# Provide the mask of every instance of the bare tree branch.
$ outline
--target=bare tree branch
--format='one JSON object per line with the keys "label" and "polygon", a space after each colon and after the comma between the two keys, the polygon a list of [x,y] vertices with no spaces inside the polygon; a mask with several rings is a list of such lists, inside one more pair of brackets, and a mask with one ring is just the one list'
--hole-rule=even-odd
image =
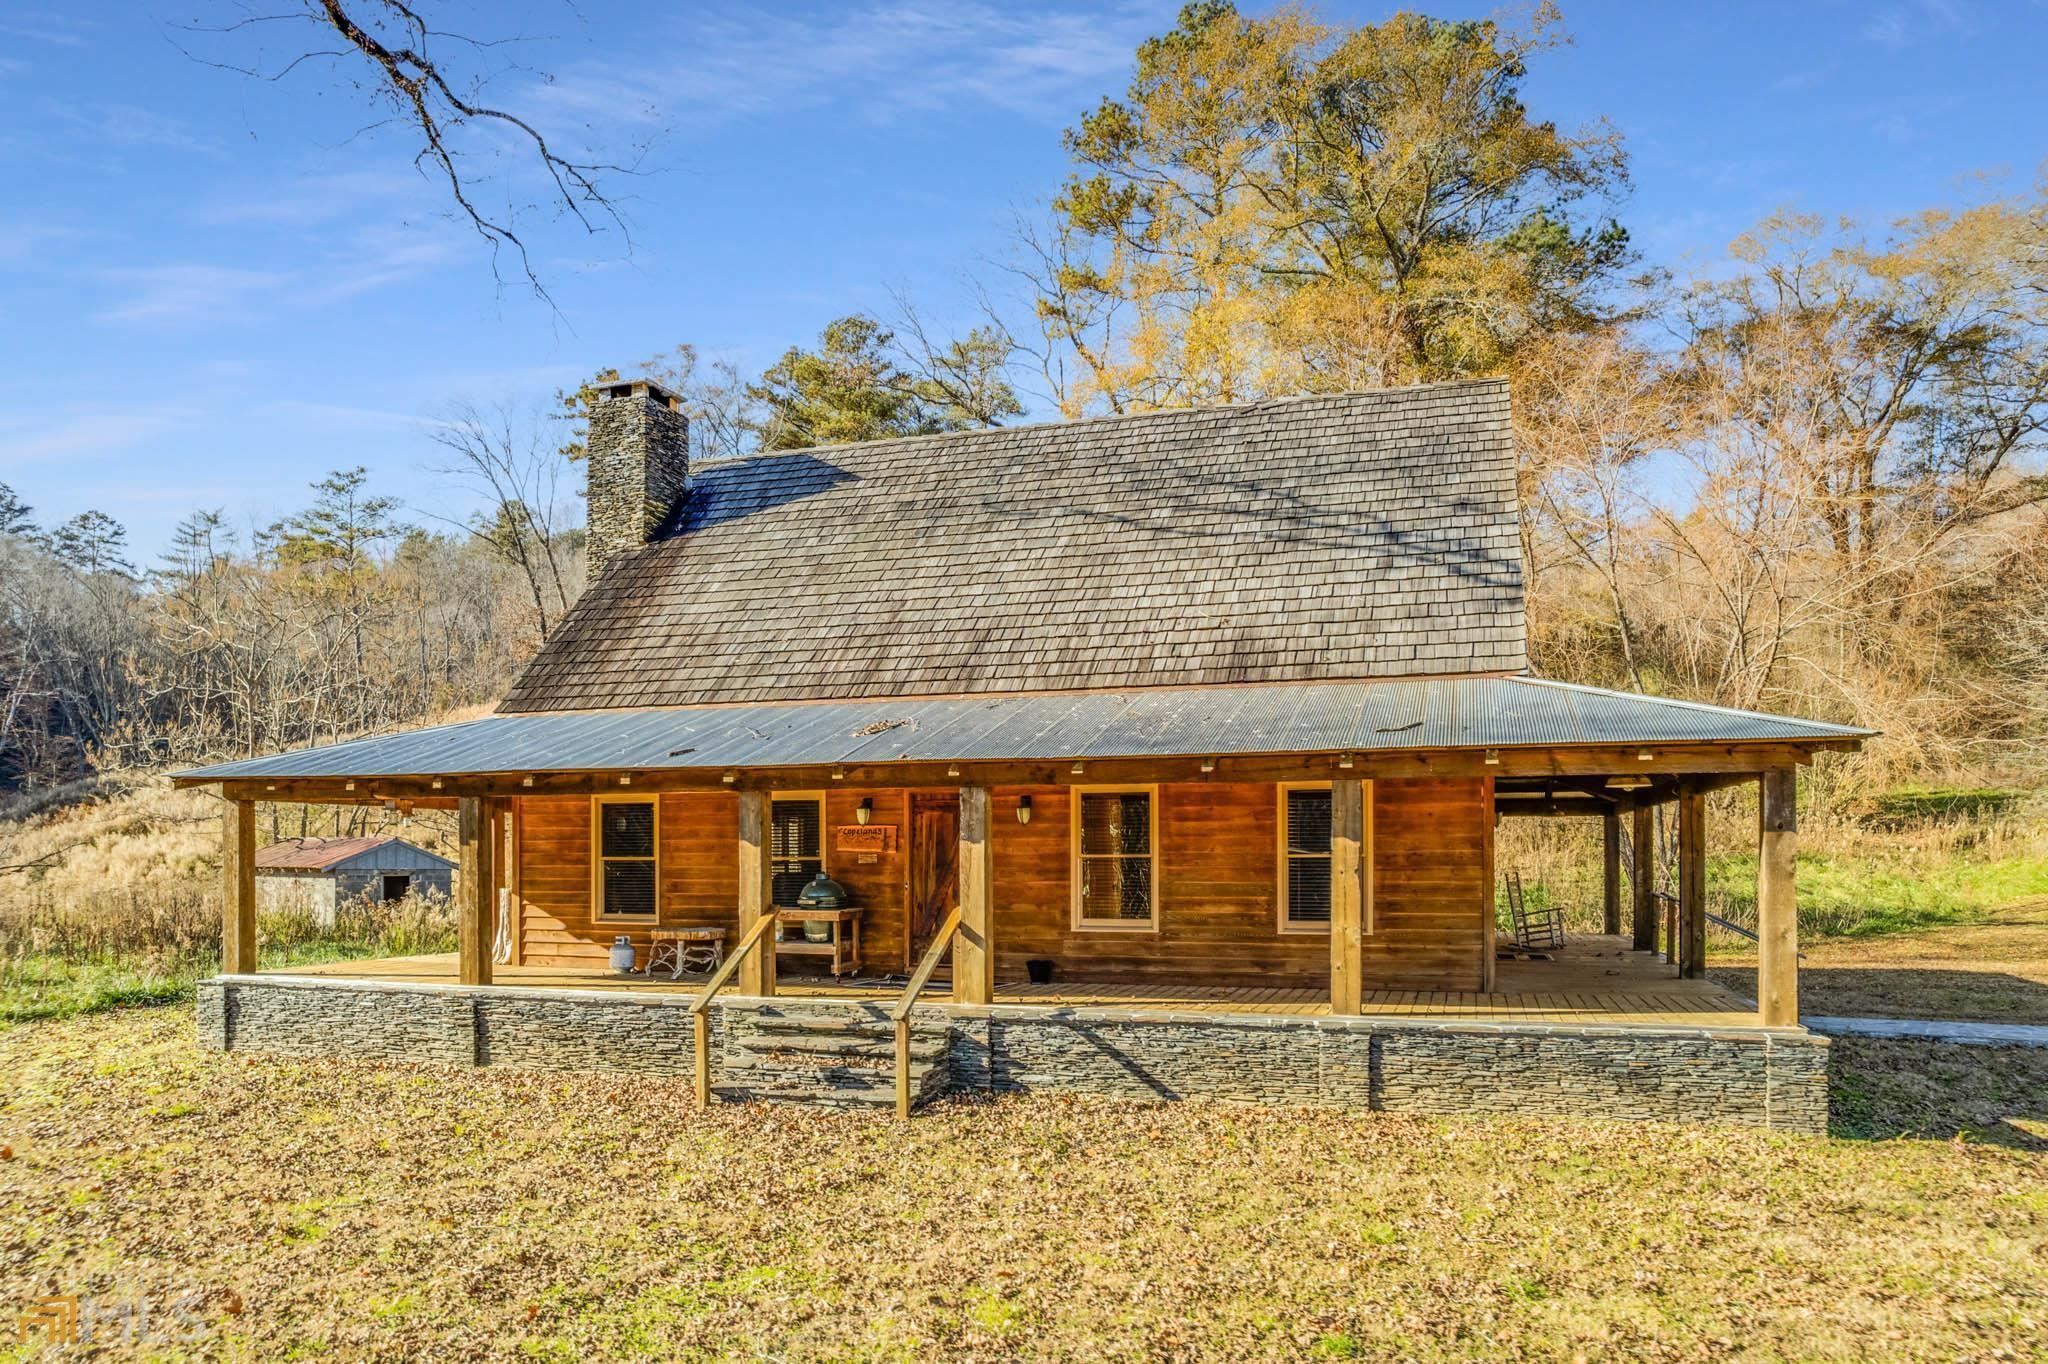
{"label": "bare tree branch", "polygon": [[465,130],[508,135],[537,165],[547,184],[547,202],[593,236],[616,229],[631,250],[631,231],[605,181],[609,176],[639,174],[633,166],[576,156],[561,149],[527,114],[483,100],[481,92],[489,73],[461,71],[431,50],[436,39],[484,53],[524,39],[485,38],[432,27],[410,0],[300,0],[296,10],[248,15],[222,25],[186,25],[187,31],[229,35],[278,24],[308,24],[342,40],[342,46],[310,48],[272,69],[186,53],[206,65],[275,83],[313,60],[361,61],[349,83],[390,114],[367,127],[404,126],[421,139],[414,166],[442,184],[458,221],[466,223],[489,247],[495,278],[501,253],[510,250],[530,291],[552,307],[553,300],[537,269],[515,205],[500,211],[483,206],[477,193],[483,182],[462,139]]}

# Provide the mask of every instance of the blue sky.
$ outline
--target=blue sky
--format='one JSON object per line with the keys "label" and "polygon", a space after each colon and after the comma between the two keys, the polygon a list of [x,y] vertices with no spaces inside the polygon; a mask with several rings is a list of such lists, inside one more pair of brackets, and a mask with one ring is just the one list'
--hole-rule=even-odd
{"label": "blue sky", "polygon": [[[967,320],[970,275],[996,280],[1014,210],[1048,194],[1065,170],[1058,132],[1103,94],[1122,90],[1136,42],[1171,25],[1174,4],[1016,6],[967,0],[864,0],[832,5],[449,4],[449,28],[533,36],[510,54],[554,82],[509,69],[490,89],[502,104],[538,109],[550,133],[574,140],[588,127],[645,171],[623,183],[633,243],[527,219],[558,312],[493,279],[482,245],[446,219],[440,195],[412,169],[405,140],[372,132],[335,83],[317,76],[258,82],[192,59],[258,60],[250,42],[176,29],[160,5],[7,0],[0,17],[0,304],[0,473],[49,523],[94,506],[128,523],[138,560],[150,560],[186,511],[211,505],[246,526],[303,505],[306,485],[331,468],[362,464],[420,520],[462,509],[426,432],[454,400],[532,404],[604,364],[626,365],[685,339],[755,368],[841,313],[888,308],[890,286],[906,288],[938,321]],[[1564,2],[1573,47],[1541,57],[1525,90],[1533,113],[1572,126],[1604,114],[1626,137],[1635,185],[1617,211],[1651,260],[1711,267],[1733,235],[1778,205],[1883,220],[1935,203],[2026,185],[2048,153],[2048,96],[2037,74],[2048,26],[2043,0],[1680,4]],[[191,0],[174,12],[210,24],[245,12],[229,0]],[[1369,21],[1391,6],[1330,2],[1325,17]],[[492,194],[524,193],[518,174],[498,174]],[[1493,10],[1444,3],[1431,12],[1468,17]]]}

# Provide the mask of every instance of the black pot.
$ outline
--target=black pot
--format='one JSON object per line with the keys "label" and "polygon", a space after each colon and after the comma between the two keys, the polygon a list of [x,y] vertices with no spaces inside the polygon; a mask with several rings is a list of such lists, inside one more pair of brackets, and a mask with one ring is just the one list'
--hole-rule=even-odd
{"label": "black pot", "polygon": [[1046,959],[1033,959],[1026,962],[1029,983],[1042,985],[1052,983],[1055,965],[1054,961]]}

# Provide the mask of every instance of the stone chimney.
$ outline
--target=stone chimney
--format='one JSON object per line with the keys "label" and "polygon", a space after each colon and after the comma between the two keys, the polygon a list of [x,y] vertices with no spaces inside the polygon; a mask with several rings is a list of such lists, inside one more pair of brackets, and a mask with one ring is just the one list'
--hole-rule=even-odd
{"label": "stone chimney", "polygon": [[614,561],[648,543],[682,500],[688,484],[688,424],[677,397],[656,383],[641,378],[598,385],[588,419],[586,447],[588,501],[586,559],[589,579],[594,583]]}

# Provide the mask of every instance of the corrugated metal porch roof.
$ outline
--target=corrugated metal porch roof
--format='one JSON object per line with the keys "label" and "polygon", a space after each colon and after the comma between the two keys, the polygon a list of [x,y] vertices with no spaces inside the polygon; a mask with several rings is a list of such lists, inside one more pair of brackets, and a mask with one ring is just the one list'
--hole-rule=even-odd
{"label": "corrugated metal porch roof", "polygon": [[183,784],[218,781],[868,764],[901,761],[1031,761],[1185,756],[1612,744],[1836,741],[1867,738],[1874,731],[1520,677],[1469,677],[1407,681],[1330,682],[896,700],[892,699],[507,714],[195,769],[176,775]]}

